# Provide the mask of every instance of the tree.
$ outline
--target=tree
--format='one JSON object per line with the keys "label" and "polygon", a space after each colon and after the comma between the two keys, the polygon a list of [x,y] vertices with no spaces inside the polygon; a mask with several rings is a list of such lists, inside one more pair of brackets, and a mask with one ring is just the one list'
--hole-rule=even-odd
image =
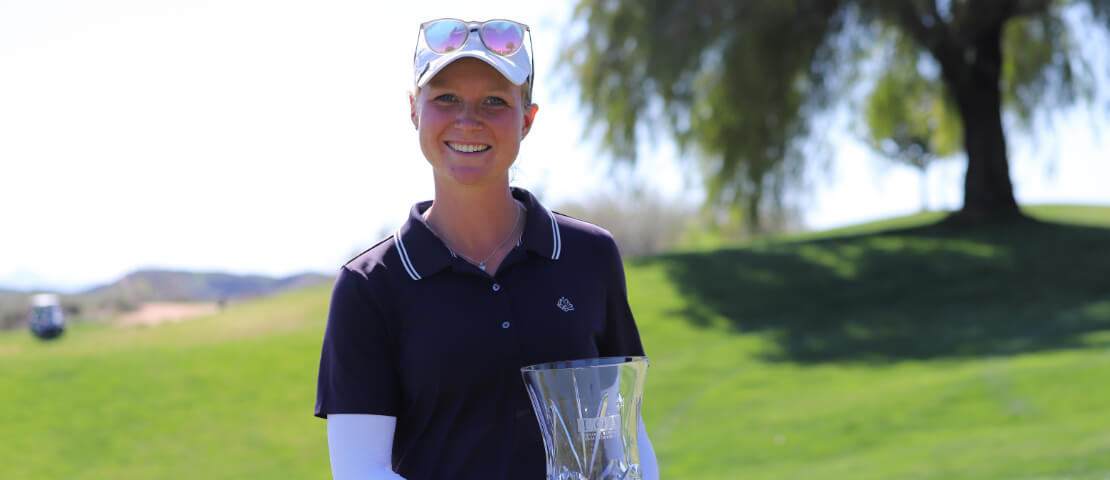
{"label": "tree", "polygon": [[[683,151],[692,151],[705,178],[709,202],[719,205],[742,205],[749,222],[757,222],[760,201],[781,199],[781,193],[800,179],[807,143],[825,115],[842,102],[858,80],[906,68],[905,58],[930,60],[937,67],[933,77],[910,72],[918,81],[935,86],[961,121],[962,145],[968,160],[962,209],[953,216],[972,221],[1021,217],[1011,185],[1002,113],[1005,105],[1028,129],[1034,114],[1092,99],[1096,81],[1064,15],[1071,8],[1087,8],[1087,25],[1097,25],[1100,33],[1110,29],[1110,0],[1071,2],[1044,0],[749,0],[580,0],[575,17],[586,24],[582,34],[565,44],[560,58],[580,85],[580,102],[588,114],[590,127],[601,126],[603,144],[620,160],[635,161],[637,141],[645,129],[668,130]],[[875,61],[871,53],[880,40],[905,46],[891,61]]]}

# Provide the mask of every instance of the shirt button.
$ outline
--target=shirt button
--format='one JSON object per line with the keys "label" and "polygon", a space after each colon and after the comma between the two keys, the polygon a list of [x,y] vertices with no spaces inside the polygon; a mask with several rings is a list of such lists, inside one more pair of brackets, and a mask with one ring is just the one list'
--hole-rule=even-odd
{"label": "shirt button", "polygon": [[502,287],[498,284],[500,283],[495,283],[492,285],[492,289],[494,292],[498,292],[501,288]]}
{"label": "shirt button", "polygon": [[510,322],[506,321],[501,324],[503,329],[506,329],[510,327]]}

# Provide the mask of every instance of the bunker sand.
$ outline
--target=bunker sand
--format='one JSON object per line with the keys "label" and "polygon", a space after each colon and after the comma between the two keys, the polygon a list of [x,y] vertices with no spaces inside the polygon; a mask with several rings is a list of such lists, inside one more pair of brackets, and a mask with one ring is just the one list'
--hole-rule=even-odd
{"label": "bunker sand", "polygon": [[220,309],[218,304],[214,302],[149,302],[144,304],[137,310],[121,316],[115,323],[119,326],[150,326],[165,323],[171,323],[183,321],[188,319],[217,313]]}

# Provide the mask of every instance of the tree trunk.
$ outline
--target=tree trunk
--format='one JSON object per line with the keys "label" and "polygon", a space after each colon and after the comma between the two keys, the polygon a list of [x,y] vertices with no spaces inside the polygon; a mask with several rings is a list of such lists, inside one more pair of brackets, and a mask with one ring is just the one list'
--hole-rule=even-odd
{"label": "tree trunk", "polygon": [[994,27],[983,29],[971,41],[942,62],[943,74],[954,96],[963,121],[965,149],[967,154],[968,164],[964,188],[964,204],[962,210],[953,215],[960,220],[977,221],[1021,218],[1022,216],[1015,199],[1009,173],[1006,142],[1001,117],[1001,90],[1000,85],[1002,60],[1001,43],[1002,24]]}

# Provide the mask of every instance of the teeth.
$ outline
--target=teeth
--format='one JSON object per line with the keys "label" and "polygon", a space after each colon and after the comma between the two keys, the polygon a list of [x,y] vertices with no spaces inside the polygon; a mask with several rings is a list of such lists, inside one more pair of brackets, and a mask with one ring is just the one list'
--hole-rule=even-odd
{"label": "teeth", "polygon": [[447,142],[448,146],[454,150],[461,152],[468,153],[472,153],[486,150],[490,148],[489,145],[472,145],[455,143],[451,142]]}

